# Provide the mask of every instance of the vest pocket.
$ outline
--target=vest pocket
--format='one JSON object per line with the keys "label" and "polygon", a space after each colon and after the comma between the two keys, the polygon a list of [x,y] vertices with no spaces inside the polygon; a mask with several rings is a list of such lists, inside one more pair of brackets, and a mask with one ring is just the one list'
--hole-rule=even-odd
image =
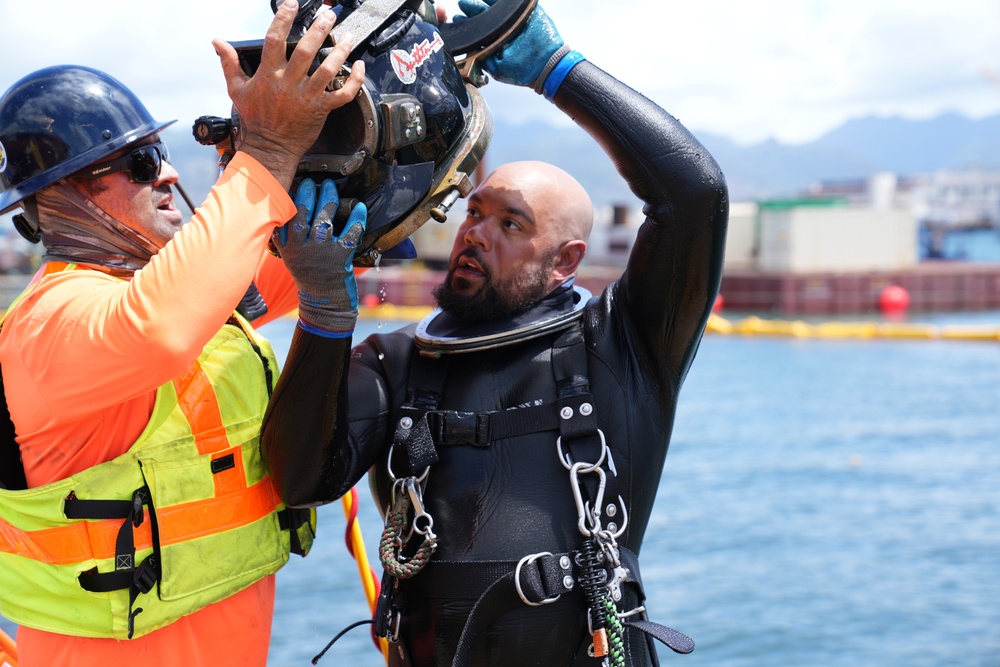
{"label": "vest pocket", "polygon": [[[176,601],[193,595],[206,596],[205,604],[221,599],[278,570],[288,559],[288,536],[280,528],[276,510],[280,502],[268,476],[257,477],[259,457],[256,439],[242,445],[190,458],[165,460],[154,456],[142,459],[143,472],[150,490],[156,518],[161,574],[159,598],[166,601]],[[163,502],[163,499],[176,499],[179,494],[189,499],[181,503]]]}

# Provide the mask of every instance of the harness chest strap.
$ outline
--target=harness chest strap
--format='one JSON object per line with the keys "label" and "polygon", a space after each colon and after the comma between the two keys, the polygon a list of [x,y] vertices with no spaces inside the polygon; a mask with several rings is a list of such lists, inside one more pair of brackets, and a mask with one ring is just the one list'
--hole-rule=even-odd
{"label": "harness chest strap", "polygon": [[489,446],[496,441],[544,431],[559,431],[564,440],[579,448],[594,448],[590,460],[596,460],[602,446],[598,434],[598,425],[589,388],[582,324],[578,319],[556,339],[552,349],[552,363],[558,394],[557,402],[494,411],[470,412],[437,409],[442,395],[447,373],[449,357],[429,358],[415,353],[408,376],[421,384],[408,387],[407,402],[401,407],[394,438],[395,445],[406,451],[409,470],[414,474],[439,460],[436,447],[462,445]]}

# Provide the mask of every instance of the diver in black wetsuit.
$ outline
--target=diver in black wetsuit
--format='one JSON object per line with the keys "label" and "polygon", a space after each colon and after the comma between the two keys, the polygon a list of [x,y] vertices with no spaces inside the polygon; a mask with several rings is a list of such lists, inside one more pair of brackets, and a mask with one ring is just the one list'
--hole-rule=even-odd
{"label": "diver in black wetsuit", "polygon": [[[458,232],[446,281],[435,293],[442,308],[417,325],[369,337],[348,355],[349,340],[321,338],[298,328],[264,427],[262,446],[288,505],[320,504],[339,498],[369,471],[374,495],[387,520],[388,552],[376,629],[399,640],[390,645],[390,664],[425,667],[455,665],[646,665],[657,664],[651,636],[684,653],[694,647],[684,636],[646,621],[637,560],[667,452],[679,389],[695,355],[721,279],[728,210],[725,179],[706,149],[662,109],[566,47],[540,7],[518,37],[484,66],[496,79],[535,87],[595,138],[644,205],[645,219],[623,275],[596,298],[572,284],[585,250],[592,214],[587,194],[567,173],[540,163],[514,163],[494,171],[469,197],[469,215]],[[331,370],[351,364],[346,386]]]}

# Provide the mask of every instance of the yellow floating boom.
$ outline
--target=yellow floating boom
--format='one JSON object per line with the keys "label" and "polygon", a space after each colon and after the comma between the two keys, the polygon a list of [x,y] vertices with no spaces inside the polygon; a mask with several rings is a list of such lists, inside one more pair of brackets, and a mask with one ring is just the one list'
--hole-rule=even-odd
{"label": "yellow floating boom", "polygon": [[800,338],[839,339],[899,339],[1000,341],[1000,328],[980,328],[961,325],[939,326],[915,323],[841,322],[831,322],[812,324],[799,320],[770,320],[752,316],[736,321],[731,321],[713,313],[708,320],[706,332],[715,334],[777,336]]}

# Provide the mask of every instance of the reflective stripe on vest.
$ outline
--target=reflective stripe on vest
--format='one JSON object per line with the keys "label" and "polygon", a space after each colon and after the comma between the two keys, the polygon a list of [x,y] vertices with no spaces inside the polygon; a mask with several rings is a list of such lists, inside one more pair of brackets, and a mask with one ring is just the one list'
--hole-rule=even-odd
{"label": "reflective stripe on vest", "polygon": [[148,487],[153,505],[133,532],[136,565],[156,554],[162,574],[153,589],[137,598],[134,636],[141,636],[235,593],[280,568],[288,560],[290,539],[279,523],[280,500],[259,453],[259,432],[270,389],[265,380],[264,363],[277,370],[277,363],[269,344],[240,319],[223,327],[205,347],[188,372],[157,389],[153,411],[144,431],[124,455],[46,486],[18,491],[0,490],[0,613],[14,622],[48,631],[80,636],[127,638],[130,606],[129,589],[95,593],[81,588],[79,574],[116,572],[116,540],[123,523],[121,519],[75,520],[65,518],[65,501],[69,497],[79,500],[131,500],[135,490]]}

